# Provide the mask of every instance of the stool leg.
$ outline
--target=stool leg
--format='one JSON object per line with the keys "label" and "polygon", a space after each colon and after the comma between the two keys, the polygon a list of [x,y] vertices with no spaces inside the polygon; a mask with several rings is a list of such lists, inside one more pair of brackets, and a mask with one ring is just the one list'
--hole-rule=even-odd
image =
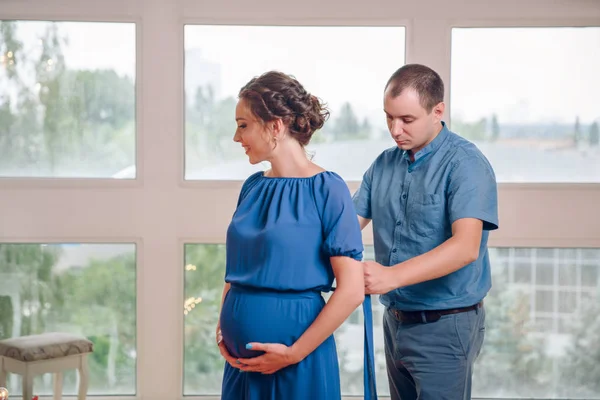
{"label": "stool leg", "polygon": [[1,357],[0,355],[0,387],[6,387],[7,373],[4,367],[4,357]]}
{"label": "stool leg", "polygon": [[34,376],[28,371],[27,370],[25,374],[23,377],[23,400],[30,400],[32,399],[33,391],[33,380]]}
{"label": "stool leg", "polygon": [[58,372],[53,375],[54,379],[54,400],[61,400],[62,398],[63,375],[63,373],[62,372]]}
{"label": "stool leg", "polygon": [[78,400],[85,400],[87,395],[88,385],[89,373],[87,361],[87,354],[81,357],[80,363],[80,367],[78,368],[80,379],[79,383],[78,396]]}

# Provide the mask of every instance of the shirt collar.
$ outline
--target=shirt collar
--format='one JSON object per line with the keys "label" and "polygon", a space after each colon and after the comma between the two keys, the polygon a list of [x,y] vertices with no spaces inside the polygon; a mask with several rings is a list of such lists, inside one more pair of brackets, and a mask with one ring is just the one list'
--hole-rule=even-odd
{"label": "shirt collar", "polygon": [[[415,162],[428,154],[436,151],[443,143],[447,137],[449,131],[444,121],[441,121],[442,127],[441,131],[438,134],[430,143],[414,154],[414,160]],[[403,153],[403,157],[411,163],[409,151],[405,150]]]}

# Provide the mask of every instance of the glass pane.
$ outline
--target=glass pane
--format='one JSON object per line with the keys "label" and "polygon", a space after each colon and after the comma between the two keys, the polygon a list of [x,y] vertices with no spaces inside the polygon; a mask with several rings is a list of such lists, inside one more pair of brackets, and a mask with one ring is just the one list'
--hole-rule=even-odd
{"label": "glass pane", "polygon": [[553,285],[555,280],[554,279],[554,266],[550,263],[538,263],[536,267],[536,284],[541,285]]}
{"label": "glass pane", "polygon": [[552,291],[544,290],[536,290],[536,312],[554,312],[554,294]]}
{"label": "glass pane", "polygon": [[[598,278],[600,267],[597,261],[594,263],[589,261],[584,263],[581,267],[582,275],[582,285],[588,287],[598,287]],[[600,259],[599,256],[597,260]]]}
{"label": "glass pane", "polygon": [[[597,365],[600,358],[600,345],[594,325],[600,312],[600,282],[593,288],[576,282],[574,286],[556,292],[539,283],[515,284],[512,277],[500,268],[494,268],[497,259],[515,265],[516,249],[490,249],[493,289],[485,299],[487,318],[486,336],[482,352],[476,363],[473,381],[473,396],[480,398],[525,398],[530,397],[543,399],[568,398],[600,399],[600,389],[597,385]],[[222,245],[187,244],[186,249],[184,313],[185,317],[185,366],[184,395],[215,394],[220,392],[221,376],[224,363],[213,343],[223,281],[226,248]],[[363,341],[362,310],[358,308],[335,333],[341,374],[342,390],[345,395],[362,395]],[[385,364],[382,321],[384,309],[375,295],[373,308],[377,382],[380,396],[389,395]],[[365,246],[365,259],[373,259],[373,246]],[[564,267],[556,250],[555,255],[559,269]],[[596,269],[600,268],[600,258],[596,258],[592,264]],[[541,249],[530,249],[529,254],[539,254]],[[533,256],[527,269],[532,270],[535,260]],[[581,291],[581,306],[577,302],[577,296]],[[558,309],[553,305],[558,299]]]}
{"label": "glass pane", "polygon": [[[221,390],[221,383],[224,361],[214,343],[216,327],[222,292],[225,267],[225,246],[212,244],[186,244],[185,249],[185,271],[184,328],[185,334],[184,365],[184,395],[218,395]],[[341,376],[342,390],[345,395],[359,395],[363,393],[363,345],[364,335],[362,308],[358,308],[335,333]],[[373,299],[374,337],[378,390],[380,394],[389,394],[385,364],[382,323],[384,308],[376,295]],[[373,259],[373,246],[366,246],[365,259]],[[327,300],[329,294],[323,294]]]}
{"label": "glass pane", "polygon": [[135,77],[136,51],[135,24],[125,23],[11,21],[0,21],[0,177],[99,178],[135,178]]}
{"label": "glass pane", "polygon": [[[536,282],[531,283],[535,304],[521,284],[515,284],[495,268],[496,261],[491,251],[493,289],[485,299],[486,311],[486,335],[482,351],[474,369],[473,386],[473,396],[479,398],[526,398],[549,399],[572,398],[600,399],[600,392],[598,362],[600,358],[600,341],[597,326],[600,313],[600,284],[596,279],[591,287],[582,274],[582,280],[573,280],[571,273],[582,266],[576,256],[582,253],[582,249],[530,249],[539,257],[531,257],[530,267],[537,270]],[[561,286],[554,287],[553,271],[555,262],[558,268]],[[600,257],[584,262],[596,271],[600,268]],[[540,254],[553,254],[553,258],[540,263],[539,258]],[[506,257],[511,258],[518,252],[508,251]],[[599,254],[597,249],[590,249],[590,254]],[[552,272],[540,274],[540,270]],[[524,258],[520,256],[519,261],[524,263]],[[517,280],[516,272],[513,279]]]}
{"label": "glass pane", "polygon": [[562,262],[569,261],[575,262],[577,258],[578,250],[576,249],[560,249],[558,251],[559,253],[559,257]]}
{"label": "glass pane", "polygon": [[600,81],[597,77],[600,66],[600,37],[600,27],[562,28],[453,28],[452,33],[451,89],[451,126],[454,131],[474,141],[489,159],[495,170],[499,182],[600,182],[600,110],[597,106],[597,94],[600,90]]}
{"label": "glass pane", "polygon": [[572,313],[576,310],[577,306],[577,293],[573,291],[559,291],[558,294],[559,295],[558,302],[559,309],[558,310],[559,313]]}
{"label": "glass pane", "polygon": [[540,332],[550,332],[554,331],[554,321],[552,318],[542,317],[537,317],[535,320],[535,326],[534,324],[535,331]]}
{"label": "glass pane", "polygon": [[525,258],[529,259],[532,255],[534,251],[532,249],[526,248],[516,248],[514,251],[516,257]]}
{"label": "glass pane", "polygon": [[573,286],[577,284],[577,269],[574,261],[573,263],[569,263],[561,264],[559,268],[559,286]]}
{"label": "glass pane", "polygon": [[[364,389],[363,375],[364,371],[364,325],[363,310],[361,306],[352,314],[353,318],[348,318],[335,333],[336,343],[340,368],[342,394],[348,396],[356,395],[362,397]],[[373,326],[374,334],[373,338],[375,355],[375,371],[378,395],[389,396],[389,389],[386,369],[383,334],[383,319],[385,308],[381,303],[378,295],[372,295]],[[364,260],[375,260],[374,246],[365,246]]]}
{"label": "glass pane", "polygon": [[[88,358],[90,377],[88,395],[134,395],[136,390],[136,244],[0,244],[0,339],[56,331],[82,335],[94,342],[94,352]],[[36,395],[52,395],[52,378],[50,374],[35,377],[34,386]],[[77,377],[75,371],[67,371],[64,376],[63,395],[77,395]],[[21,377],[9,374],[7,385],[12,393],[21,393]]]}
{"label": "glass pane", "polygon": [[514,275],[515,283],[530,283],[532,275],[531,272],[532,267],[530,263],[521,262],[515,262]]}
{"label": "glass pane", "polygon": [[556,256],[556,252],[558,251],[559,252],[565,249],[563,249],[562,249],[540,248],[542,249],[536,249],[535,253],[538,260],[538,261],[543,260],[553,260]]}
{"label": "glass pane", "polygon": [[224,361],[215,342],[215,335],[224,282],[225,264],[225,246],[214,244],[185,244],[185,296],[183,300],[184,326],[184,395],[204,394],[215,395],[220,393]]}
{"label": "glass pane", "polygon": [[405,31],[404,27],[335,27],[189,26],[185,26],[185,92],[186,110],[185,179],[244,179],[257,170],[268,169],[268,163],[251,166],[240,145],[232,141],[235,130],[235,107],[239,89],[253,77],[274,69],[293,75],[313,94],[325,101],[332,114],[321,131],[316,133],[307,149],[315,162],[349,180],[360,180],[370,164],[382,150],[393,146],[387,130],[385,116],[382,110],[382,94],[385,83],[391,74],[405,62]]}
{"label": "glass pane", "polygon": [[600,259],[600,250],[598,249],[581,249],[582,258],[585,260],[591,260],[591,261]]}

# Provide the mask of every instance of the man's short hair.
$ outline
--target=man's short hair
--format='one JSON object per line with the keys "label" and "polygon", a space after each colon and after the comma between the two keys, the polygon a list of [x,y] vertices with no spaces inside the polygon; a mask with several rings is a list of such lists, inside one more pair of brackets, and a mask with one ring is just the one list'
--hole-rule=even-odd
{"label": "man's short hair", "polygon": [[419,64],[407,64],[395,71],[389,79],[384,90],[393,98],[399,96],[405,89],[409,88],[415,90],[418,94],[421,106],[429,113],[438,104],[443,102],[444,94],[444,84],[439,74],[427,66]]}

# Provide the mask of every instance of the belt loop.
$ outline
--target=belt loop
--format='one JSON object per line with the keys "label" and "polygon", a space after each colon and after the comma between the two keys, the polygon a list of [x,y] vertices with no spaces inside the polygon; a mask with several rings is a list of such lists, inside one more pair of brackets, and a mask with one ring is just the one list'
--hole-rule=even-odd
{"label": "belt loop", "polygon": [[427,320],[425,311],[421,311],[421,318],[423,323],[427,323],[428,322]]}

